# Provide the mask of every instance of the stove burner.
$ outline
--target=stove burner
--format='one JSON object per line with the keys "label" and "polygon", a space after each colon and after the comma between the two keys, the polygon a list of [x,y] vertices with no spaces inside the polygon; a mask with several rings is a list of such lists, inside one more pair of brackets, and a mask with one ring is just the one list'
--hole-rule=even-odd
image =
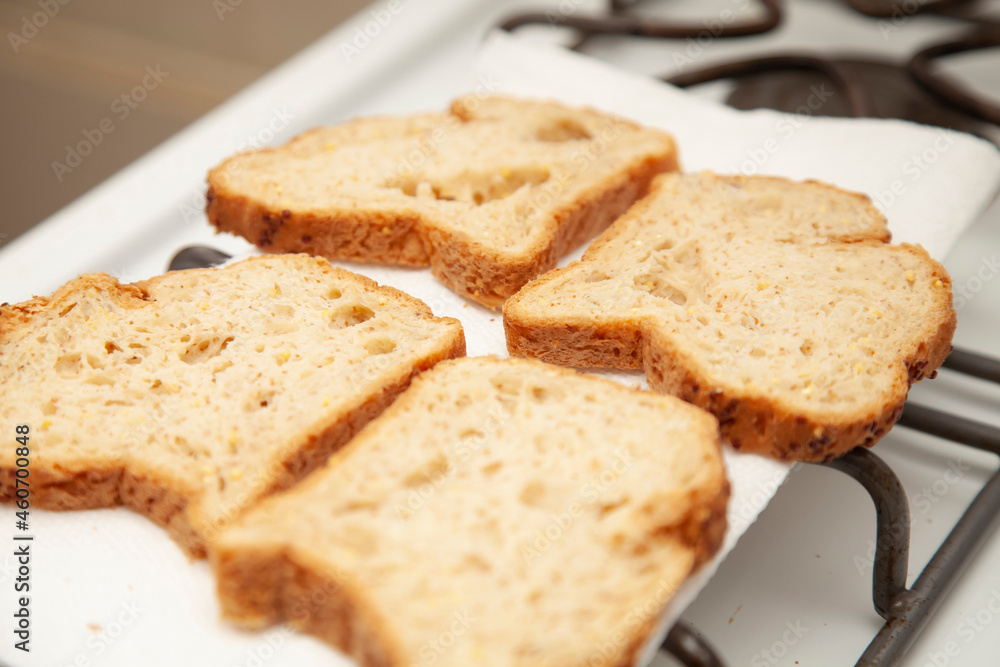
{"label": "stove burner", "polygon": [[717,38],[741,37],[765,33],[778,26],[782,18],[781,0],[758,0],[765,10],[764,16],[757,20],[727,25],[719,19],[717,27],[710,22],[690,23],[673,23],[631,16],[626,12],[637,4],[639,0],[610,0],[610,14],[603,16],[583,16],[551,10],[547,12],[529,12],[512,16],[499,25],[503,30],[512,31],[525,25],[536,24],[565,27],[583,32],[585,36],[592,34],[612,34],[656,38],[681,39],[702,37],[708,35]]}
{"label": "stove burner", "polygon": [[[965,112],[943,95],[932,94],[914,80],[910,69],[887,61],[864,60],[851,58],[827,59],[796,55],[781,55],[731,62],[706,68],[667,79],[671,84],[686,87],[724,78],[733,78],[738,82],[726,101],[732,106],[741,109],[769,108],[793,113],[807,106],[807,100],[816,88],[827,85],[844,94],[832,94],[817,111],[817,115],[832,116],[898,118],[972,133],[1000,145],[1000,128]],[[979,117],[989,121],[990,105],[970,96],[971,103],[985,107]],[[953,84],[932,77],[931,82],[948,90]]]}
{"label": "stove burner", "polygon": [[846,4],[856,11],[874,18],[894,18],[928,12],[951,14],[977,2],[977,0],[910,0],[910,3],[901,3],[897,0],[845,0]]}
{"label": "stove burner", "polygon": [[933,61],[938,58],[954,54],[990,48],[1000,47],[1000,24],[984,22],[958,40],[941,43],[925,48],[913,56],[908,66],[909,72],[919,85],[933,95],[962,110],[994,125],[1000,125],[1000,106],[970,92],[962,86],[943,77],[933,71]]}

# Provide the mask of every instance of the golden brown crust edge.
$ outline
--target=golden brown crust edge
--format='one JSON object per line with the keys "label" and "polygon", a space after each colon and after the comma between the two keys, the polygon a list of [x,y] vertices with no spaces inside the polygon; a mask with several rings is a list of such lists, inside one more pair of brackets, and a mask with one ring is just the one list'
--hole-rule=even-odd
{"label": "golden brown crust edge", "polygon": [[[852,419],[834,422],[818,421],[783,407],[780,402],[712,386],[711,381],[696,371],[697,366],[665,341],[659,340],[637,320],[609,317],[602,319],[556,322],[543,317],[533,318],[524,312],[517,312],[520,299],[517,294],[504,304],[504,327],[508,351],[513,356],[534,358],[553,363],[578,367],[607,367],[623,369],[643,369],[650,385],[656,391],[677,396],[715,415],[719,419],[721,434],[735,449],[760,454],[784,461],[823,462],[841,456],[857,446],[871,447],[883,437],[899,419],[910,387],[925,377],[933,376],[951,350],[957,320],[952,305],[951,282],[946,270],[917,245],[914,249],[937,265],[937,276],[947,289],[941,289],[942,299],[935,310],[943,315],[936,330],[903,360],[908,375],[898,383],[890,400],[873,411],[858,414]],[[562,268],[539,277],[533,284],[556,279],[562,273]]]}
{"label": "golden brown crust edge", "polygon": [[[179,478],[136,465],[103,462],[92,467],[67,471],[49,469],[35,464],[31,471],[31,501],[36,508],[57,511],[68,511],[123,506],[145,516],[168,531],[171,538],[192,558],[205,558],[209,544],[218,533],[238,517],[246,507],[238,507],[218,521],[210,520],[199,503],[199,490]],[[433,353],[421,359],[407,372],[401,373],[376,395],[368,398],[355,409],[307,436],[307,442],[274,465],[264,497],[292,485],[324,462],[347,443],[363,426],[381,413],[407,388],[414,378],[440,361],[465,355],[464,331],[454,318],[436,318],[452,323],[452,335]],[[87,274],[67,283],[50,297],[37,297],[29,301],[0,308],[0,340],[15,325],[28,323],[34,314],[91,285],[111,289],[112,296],[128,307],[142,307],[133,303],[148,296],[145,287],[150,281],[122,285],[105,274]],[[0,464],[0,502],[14,502],[16,498],[16,468],[6,461]],[[378,287],[419,310],[426,316],[432,317],[429,307],[413,297],[392,287]],[[370,289],[378,284],[366,277],[350,274]],[[348,274],[347,270],[326,266],[329,273]],[[258,257],[242,261],[251,262],[266,260]],[[202,272],[215,269],[193,269]],[[247,507],[261,498],[254,498]]]}
{"label": "golden brown crust edge", "polygon": [[314,635],[354,659],[363,667],[404,667],[409,664],[387,621],[378,615],[362,593],[342,572],[320,572],[324,569],[301,562],[308,557],[286,546],[259,545],[254,549],[221,545],[211,550],[210,556],[223,618],[250,629],[261,629],[285,619],[298,630]]}
{"label": "golden brown crust edge", "polygon": [[[299,562],[304,557],[288,546],[260,545],[250,549],[244,544],[233,546],[221,542],[212,549],[210,555],[223,617],[245,628],[260,629],[286,619],[299,630],[313,635],[355,659],[361,667],[407,667],[413,660],[407,660],[387,620],[382,618],[367,601],[361,591],[349,585],[345,577],[318,574],[319,567],[310,567]],[[730,492],[730,483],[723,476],[715,493],[708,489],[691,492],[692,509],[682,522],[665,530],[664,539],[676,539],[694,552],[694,562],[688,577],[715,555],[721,547],[728,527],[726,516]],[[633,630],[618,658],[605,663],[609,667],[632,667],[659,623],[655,614]],[[686,578],[670,591],[672,596]]]}
{"label": "golden brown crust edge", "polygon": [[241,236],[265,251],[275,253],[307,253],[331,259],[431,267],[432,273],[451,289],[488,307],[497,307],[531,279],[554,267],[560,257],[605,229],[648,191],[653,178],[659,173],[678,170],[678,162],[673,142],[669,139],[663,152],[647,157],[623,172],[613,174],[576,201],[554,212],[551,234],[518,260],[500,256],[469,237],[446,232],[412,211],[401,210],[390,213],[359,210],[346,215],[337,211],[316,212],[297,212],[269,207],[249,197],[230,191],[224,184],[228,161],[213,169],[208,175],[207,214],[210,223],[220,232],[228,232]]}

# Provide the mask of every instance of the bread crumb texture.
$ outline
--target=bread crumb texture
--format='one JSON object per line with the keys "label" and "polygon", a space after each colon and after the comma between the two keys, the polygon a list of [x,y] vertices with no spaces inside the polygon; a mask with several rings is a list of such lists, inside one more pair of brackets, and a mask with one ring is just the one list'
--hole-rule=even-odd
{"label": "bread crumb texture", "polygon": [[443,362],[419,378],[385,413],[368,425],[354,441],[301,484],[260,504],[214,542],[211,558],[225,615],[252,628],[287,619],[342,649],[364,667],[414,665],[523,667],[581,665],[628,667],[668,601],[692,570],[718,550],[725,530],[725,511],[729,492],[715,418],[680,401],[530,360],[501,360],[482,357]]}
{"label": "bread crumb texture", "polygon": [[950,277],[919,245],[891,245],[884,217],[865,197],[816,182],[796,182],[770,177],[730,177],[706,174],[665,174],[655,181],[650,195],[632,208],[588,248],[582,260],[536,279],[505,304],[504,319],[509,353],[568,365],[643,368],[652,387],[704,407],[719,418],[725,438],[736,448],[787,460],[826,461],[859,445],[872,446],[898,420],[910,385],[935,371],[950,351],[955,324]]}
{"label": "bread crumb texture", "polygon": [[646,191],[653,175],[676,168],[676,154],[671,136],[596,111],[566,107],[556,103],[495,97],[468,97],[455,101],[447,113],[357,119],[337,126],[311,130],[279,148],[246,152],[228,159],[210,172],[207,215],[217,229],[241,235],[264,250],[275,252],[307,252],[331,258],[426,266],[450,288],[487,306],[497,306],[531,278],[555,266],[559,257],[604,229]]}
{"label": "bread crumb texture", "polygon": [[[206,543],[260,497],[292,484],[321,463],[390,402],[418,372],[445,358],[464,354],[464,338],[457,320],[435,318],[422,302],[304,254],[252,258],[221,269],[178,271],[127,286],[104,274],[82,275],[51,295],[0,308],[0,428],[13,434],[15,423],[31,426],[31,504],[46,509],[84,509],[124,504],[162,524],[189,554],[204,555]],[[0,450],[2,499],[15,498],[13,447]]]}

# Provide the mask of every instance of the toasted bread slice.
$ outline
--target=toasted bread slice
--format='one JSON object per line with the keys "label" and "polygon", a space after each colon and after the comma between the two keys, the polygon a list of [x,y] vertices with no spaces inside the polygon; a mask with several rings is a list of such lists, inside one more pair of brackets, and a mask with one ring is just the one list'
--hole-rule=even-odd
{"label": "toasted bread slice", "polygon": [[501,360],[483,357],[443,362],[423,376],[347,447],[299,485],[260,504],[214,542],[211,557],[225,616],[255,628],[284,618],[340,648],[364,667],[402,667],[410,665],[526,667],[578,665],[629,667],[676,589],[697,566],[716,552],[724,535],[728,487],[715,418],[674,398],[629,389],[619,384],[529,360]]}
{"label": "toasted bread slice", "polygon": [[[175,272],[126,286],[104,274],[81,275],[50,296],[0,308],[0,429],[13,435],[18,423],[30,428],[30,500],[32,507],[66,510],[126,505],[168,528],[170,535],[190,554],[203,557],[206,545],[220,530],[261,497],[291,485],[322,462],[395,398],[417,373],[446,358],[464,354],[464,337],[458,320],[434,317],[423,302],[305,254],[248,259],[225,268]],[[15,448],[0,449],[0,500],[17,498]]]}
{"label": "toasted bread slice", "polygon": [[504,319],[509,353],[569,365],[644,369],[651,386],[709,410],[720,419],[723,434],[735,448],[789,460],[822,461],[876,441],[898,420],[910,385],[937,369],[949,351],[955,323],[950,280],[944,268],[917,245],[889,245],[884,218],[864,197],[819,183],[700,174],[663,176],[654,183],[653,191],[593,243],[581,261],[538,278],[505,304]]}
{"label": "toasted bread slice", "polygon": [[559,257],[604,229],[646,191],[654,174],[676,168],[675,148],[670,136],[595,111],[570,108],[551,102],[469,97],[455,102],[448,113],[361,119],[305,133],[283,147],[243,153],[226,161],[209,173],[208,218],[220,231],[237,233],[268,252],[307,252],[331,258],[426,266],[450,288],[487,306],[497,306],[530,279],[555,266]]}

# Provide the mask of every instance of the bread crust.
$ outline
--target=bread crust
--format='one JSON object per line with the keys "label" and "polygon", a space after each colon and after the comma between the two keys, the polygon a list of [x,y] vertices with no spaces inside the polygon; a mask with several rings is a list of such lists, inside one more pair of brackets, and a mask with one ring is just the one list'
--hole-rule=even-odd
{"label": "bread crust", "polygon": [[[122,455],[110,460],[59,460],[45,465],[32,460],[31,473],[31,503],[41,509],[61,511],[103,508],[122,505],[145,516],[166,529],[173,540],[191,557],[206,558],[209,543],[246,508],[242,505],[213,519],[204,502],[204,491],[188,477],[176,475],[142,460]],[[321,464],[346,443],[368,422],[389,406],[414,378],[440,361],[465,354],[465,341],[460,323],[452,318],[433,318],[450,323],[450,331],[437,348],[408,368],[402,368],[372,396],[360,396],[354,407],[344,414],[335,413],[309,431],[303,431],[299,446],[283,452],[282,458],[267,467],[263,493],[243,504],[248,506],[260,498],[291,486]],[[80,298],[88,289],[104,290],[126,308],[141,308],[147,304],[148,288],[160,278],[123,285],[105,274],[90,274],[69,282],[50,297],[38,297],[24,303],[0,307],[0,359],[5,341],[19,331],[29,329],[34,315],[58,307],[67,300]],[[334,275],[356,281],[370,289],[376,288],[428,318],[434,317],[426,304],[392,287],[380,286],[373,280],[324,263],[326,271]],[[16,468],[12,453],[0,455],[0,502],[14,502],[16,498]],[[253,257],[239,263],[251,263],[272,260],[266,257]],[[211,272],[217,269],[193,269],[189,272]],[[302,261],[316,261],[301,255]]]}
{"label": "bread crust", "polygon": [[[458,234],[425,213],[404,207],[374,209],[316,210],[303,211],[275,208],[228,186],[227,170],[234,157],[210,171],[208,176],[207,217],[217,231],[240,235],[268,253],[302,252],[340,260],[387,263],[419,267],[430,266],[433,274],[451,289],[468,298],[494,309],[531,279],[554,267],[561,256],[602,231],[648,191],[651,181],[657,174],[678,169],[676,150],[668,134],[660,134],[663,145],[623,168],[612,172],[573,201],[552,210],[545,221],[545,233],[518,255],[502,254],[475,236],[474,230]],[[468,121],[460,100],[452,105],[452,114]],[[639,127],[631,123],[621,122],[624,126]]]}
{"label": "bread crust", "polygon": [[[831,414],[820,409],[809,413],[745,387],[725,386],[713,380],[699,360],[678,347],[640,314],[628,316],[608,305],[608,311],[552,316],[538,308],[521,305],[529,292],[562,279],[576,267],[596,258],[599,250],[623,235],[625,227],[615,224],[590,246],[579,263],[549,272],[531,282],[504,304],[504,326],[508,350],[511,356],[536,358],[561,365],[643,370],[651,387],[658,392],[675,395],[714,414],[719,420],[722,436],[737,450],[760,454],[784,461],[827,462],[859,446],[871,447],[881,439],[899,419],[911,384],[934,374],[950,351],[956,323],[950,278],[945,270],[922,247],[905,244],[897,246],[920,256],[933,270],[933,275],[942,284],[934,292],[935,302],[928,308],[929,318],[936,325],[928,337],[899,352],[899,372],[885,400],[846,414]],[[848,243],[879,244],[887,242],[890,234],[873,229],[873,234],[845,236],[834,241]],[[628,215],[644,215],[655,194],[635,204]],[[865,202],[863,195],[853,195]]]}

